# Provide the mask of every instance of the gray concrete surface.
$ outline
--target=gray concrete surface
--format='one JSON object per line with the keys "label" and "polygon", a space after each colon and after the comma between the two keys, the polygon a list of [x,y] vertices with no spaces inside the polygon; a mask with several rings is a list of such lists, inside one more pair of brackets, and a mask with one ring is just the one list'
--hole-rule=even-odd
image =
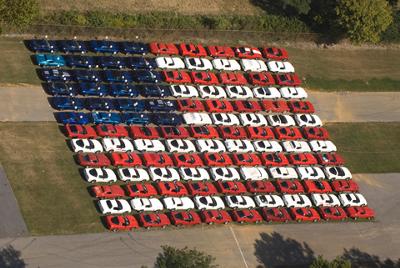
{"label": "gray concrete surface", "polygon": [[[125,233],[107,233],[61,236],[35,237],[29,237],[10,239],[0,239],[0,248],[6,248],[12,246],[16,251],[21,253],[21,257],[28,267],[138,267],[145,265],[151,268],[156,256],[160,249],[160,245],[166,244],[178,247],[188,246],[197,248],[215,256],[221,267],[255,267],[261,264],[270,265],[266,267],[287,267],[292,264],[299,264],[300,256],[316,256],[320,254],[330,258],[343,254],[345,249],[357,248],[363,252],[380,257],[382,261],[387,258],[397,260],[400,256],[400,198],[398,191],[400,184],[400,174],[360,174],[354,176],[360,185],[362,193],[366,196],[370,206],[376,210],[377,218],[376,222],[307,224],[265,225],[236,225],[218,226],[177,229],[156,230]],[[273,235],[275,232],[281,235]]]}
{"label": "gray concrete surface", "polygon": [[0,164],[0,238],[7,237],[13,237],[27,235],[28,231],[20,211],[18,204],[11,187],[9,183],[4,170]]}
{"label": "gray concrete surface", "polygon": [[[374,121],[400,121],[400,92],[371,92],[359,93],[355,92],[343,93],[326,93],[322,92],[308,91],[310,100],[315,106],[316,112],[324,122],[351,122]],[[37,86],[2,86],[0,89],[0,121],[54,121],[53,112],[47,101],[47,96],[41,87]]]}

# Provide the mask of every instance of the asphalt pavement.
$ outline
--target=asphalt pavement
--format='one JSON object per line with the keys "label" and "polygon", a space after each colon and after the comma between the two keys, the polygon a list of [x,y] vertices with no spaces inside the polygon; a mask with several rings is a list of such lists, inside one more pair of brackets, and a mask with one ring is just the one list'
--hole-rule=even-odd
{"label": "asphalt pavement", "polygon": [[0,239],[0,248],[12,248],[29,267],[139,267],[144,264],[151,268],[162,245],[169,245],[177,247],[195,247],[216,257],[217,263],[224,267],[256,267],[260,265],[267,267],[289,267],[293,265],[297,267],[301,264],[300,260],[309,260],[321,254],[328,258],[333,258],[346,252],[354,258],[362,255],[364,260],[372,259],[375,264],[379,258],[382,262],[388,258],[396,261],[400,256],[400,200],[398,193],[400,185],[400,174],[360,174],[354,176],[360,186],[362,192],[366,197],[370,206],[377,211],[377,220],[372,222],[323,223],[319,224],[247,225],[205,226],[190,228],[142,231],[117,233],[103,233],[61,236],[27,237],[8,239]]}

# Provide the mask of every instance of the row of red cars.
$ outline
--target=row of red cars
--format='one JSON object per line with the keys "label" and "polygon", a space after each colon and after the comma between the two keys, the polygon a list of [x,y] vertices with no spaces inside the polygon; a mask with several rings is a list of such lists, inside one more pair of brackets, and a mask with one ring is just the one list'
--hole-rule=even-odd
{"label": "row of red cars", "polygon": [[265,58],[271,60],[282,61],[288,59],[288,53],[285,48],[269,47],[260,48],[249,46],[238,46],[234,47],[222,46],[204,46],[200,44],[184,43],[177,44],[171,43],[153,42],[149,44],[150,52],[155,55],[180,55],[186,57],[207,57],[207,56],[215,58],[215,57],[232,58],[234,57],[246,59],[260,59]]}
{"label": "row of red cars", "polygon": [[338,207],[321,207],[317,208],[263,208],[258,210],[254,209],[234,210],[227,211],[223,210],[206,210],[198,213],[194,211],[173,211],[167,214],[161,213],[139,214],[135,216],[131,215],[121,216],[105,216],[103,219],[107,228],[114,231],[121,230],[131,230],[141,227],[149,229],[153,227],[164,228],[170,225],[180,226],[197,225],[202,223],[211,224],[226,224],[230,222],[247,223],[276,222],[290,222],[294,221],[301,222],[317,222],[321,220],[330,221],[342,221],[349,218],[354,219],[370,219],[374,218],[374,212],[368,207],[348,207],[344,208]]}

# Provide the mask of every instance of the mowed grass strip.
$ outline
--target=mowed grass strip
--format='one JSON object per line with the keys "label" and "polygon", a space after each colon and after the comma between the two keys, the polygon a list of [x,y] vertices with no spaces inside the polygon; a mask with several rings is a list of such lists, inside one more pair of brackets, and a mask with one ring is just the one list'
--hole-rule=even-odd
{"label": "mowed grass strip", "polygon": [[22,123],[0,123],[0,161],[4,168],[16,196],[27,226],[32,235],[59,234],[84,233],[104,231],[92,199],[86,189],[86,185],[80,175],[71,153],[66,145],[64,137],[54,122],[44,123]]}
{"label": "mowed grass strip", "polygon": [[400,172],[400,123],[396,122],[390,123],[381,123],[376,122],[372,123],[330,123],[326,125],[332,140],[338,148],[338,153],[345,157],[346,162],[346,166],[350,168],[351,172],[356,173],[395,173]]}

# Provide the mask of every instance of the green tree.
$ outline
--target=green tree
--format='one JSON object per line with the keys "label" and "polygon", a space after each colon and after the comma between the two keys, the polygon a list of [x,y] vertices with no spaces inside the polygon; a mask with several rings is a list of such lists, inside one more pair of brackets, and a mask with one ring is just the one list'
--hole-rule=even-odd
{"label": "green tree", "polygon": [[31,24],[34,19],[39,15],[39,6],[36,0],[0,0],[0,12],[1,20],[5,23],[12,25],[22,27],[20,26],[25,26]]}
{"label": "green tree", "polygon": [[218,266],[213,263],[215,258],[202,252],[198,251],[195,249],[189,249],[186,247],[182,249],[177,249],[173,247],[164,245],[165,246],[161,246],[163,252],[159,254],[156,260],[155,267],[158,268],[214,268]]}
{"label": "green tree", "polygon": [[366,42],[371,42],[375,43],[379,42],[381,33],[386,30],[388,26],[392,23],[392,11],[387,1],[388,0],[338,0],[338,3],[335,9],[339,25],[344,29],[350,39],[355,43]]}
{"label": "green tree", "polygon": [[351,268],[351,262],[338,257],[335,259],[331,261],[324,259],[321,255],[317,257],[310,266],[310,268]]}

